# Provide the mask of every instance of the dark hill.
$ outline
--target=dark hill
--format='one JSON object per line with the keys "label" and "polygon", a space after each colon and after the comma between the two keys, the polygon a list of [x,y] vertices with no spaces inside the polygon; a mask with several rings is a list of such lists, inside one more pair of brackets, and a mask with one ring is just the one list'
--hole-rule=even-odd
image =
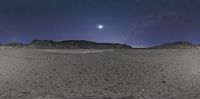
{"label": "dark hill", "polygon": [[26,44],[19,43],[13,42],[12,43],[2,44],[0,44],[0,49],[11,49],[24,48],[28,48],[28,45]]}
{"label": "dark hill", "polygon": [[151,47],[152,48],[165,49],[192,49],[190,48],[195,49],[198,48],[196,47],[198,46],[191,43],[183,41],[178,41],[180,42],[171,43],[167,43],[162,45]]}
{"label": "dark hill", "polygon": [[49,40],[35,40],[33,41],[29,44],[30,49],[31,48],[37,48],[44,49],[48,48],[53,49],[55,48],[60,49],[113,49],[111,48],[116,49],[128,49],[132,47],[125,44],[111,43],[98,43],[90,41],[80,40],[72,40],[62,41],[58,42]]}

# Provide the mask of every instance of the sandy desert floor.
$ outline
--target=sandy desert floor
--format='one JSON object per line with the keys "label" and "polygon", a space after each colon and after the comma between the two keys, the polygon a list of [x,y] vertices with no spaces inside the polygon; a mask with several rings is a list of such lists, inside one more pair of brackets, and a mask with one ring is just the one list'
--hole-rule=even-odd
{"label": "sandy desert floor", "polygon": [[50,50],[33,50],[19,49],[17,50],[0,50],[0,99],[200,99],[200,50],[193,50],[181,49],[177,50],[157,49],[144,49],[122,50]]}

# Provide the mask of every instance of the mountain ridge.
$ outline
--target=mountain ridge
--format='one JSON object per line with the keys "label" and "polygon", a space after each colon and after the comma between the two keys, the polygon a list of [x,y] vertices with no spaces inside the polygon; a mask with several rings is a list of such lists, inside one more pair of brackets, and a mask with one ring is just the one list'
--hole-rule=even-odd
{"label": "mountain ridge", "polygon": [[182,41],[178,41],[176,42],[171,43],[167,43],[160,45],[151,47],[149,48],[162,49],[197,49],[198,47],[198,45],[190,43],[191,42]]}
{"label": "mountain ridge", "polygon": [[41,49],[131,49],[132,47],[128,45],[124,44],[114,43],[99,43],[91,41],[81,40],[67,40],[61,41],[45,40],[33,40],[32,42],[28,44],[16,43],[15,42],[4,44],[0,44],[0,47],[4,49],[5,48],[24,48]]}
{"label": "mountain ridge", "polygon": [[[34,40],[31,43],[27,44],[13,42],[4,44],[0,43],[0,49],[13,48],[22,48],[39,49],[132,49],[132,48],[136,49],[140,49],[142,48],[137,48],[129,46],[129,45],[117,43],[99,43],[91,41],[83,40],[65,40],[61,41],[45,40],[36,40],[38,39]],[[141,49],[198,49],[200,48],[200,44],[193,44],[189,42],[183,41],[176,41],[178,42],[167,43],[151,47],[143,48]]]}

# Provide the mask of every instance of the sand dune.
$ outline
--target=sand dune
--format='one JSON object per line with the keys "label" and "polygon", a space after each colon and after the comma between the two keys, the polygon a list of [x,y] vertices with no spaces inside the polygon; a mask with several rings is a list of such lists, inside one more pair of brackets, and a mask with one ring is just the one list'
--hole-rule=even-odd
{"label": "sand dune", "polygon": [[[0,50],[0,99],[200,99],[200,66],[199,68],[200,60],[200,51],[198,50],[179,49],[175,50],[169,49],[168,50],[162,49],[144,49],[126,50],[128,49],[107,51],[103,50],[99,54],[100,50],[96,53],[78,54],[84,50],[74,51],[79,53],[67,53],[70,51],[60,50],[57,51],[53,50],[24,50],[18,49],[20,50]],[[86,52],[95,51],[95,50],[86,51]]]}

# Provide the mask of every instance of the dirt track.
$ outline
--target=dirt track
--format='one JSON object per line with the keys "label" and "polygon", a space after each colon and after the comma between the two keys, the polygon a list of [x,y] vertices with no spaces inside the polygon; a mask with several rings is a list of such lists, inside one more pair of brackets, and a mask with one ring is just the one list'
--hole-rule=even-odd
{"label": "dirt track", "polygon": [[137,50],[121,50],[107,51],[99,53],[86,53],[82,54],[53,52],[40,50],[0,50],[0,99],[45,99],[75,99],[79,98],[84,99],[123,99],[200,99],[200,50],[145,50],[139,49]]}

